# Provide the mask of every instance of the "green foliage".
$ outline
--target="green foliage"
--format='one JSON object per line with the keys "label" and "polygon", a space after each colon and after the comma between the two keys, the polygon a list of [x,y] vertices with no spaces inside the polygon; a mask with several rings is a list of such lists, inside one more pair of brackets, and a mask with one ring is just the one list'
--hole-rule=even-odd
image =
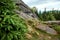
{"label": "green foliage", "polygon": [[34,13],[39,17],[37,8],[35,7],[34,6],[31,10],[33,14]]}
{"label": "green foliage", "polygon": [[24,40],[25,32],[26,34],[27,30],[26,26],[25,21],[21,18],[14,12],[15,8],[16,8],[15,3],[14,3],[10,0],[0,0],[0,40]]}
{"label": "green foliage", "polygon": [[60,25],[54,24],[52,26],[53,30],[54,28],[60,35]]}
{"label": "green foliage", "polygon": [[46,10],[41,13],[41,12],[38,13],[40,20],[47,21],[58,20],[60,20],[60,11],[59,10],[55,10],[47,11]]}
{"label": "green foliage", "polygon": [[14,5],[16,4],[9,0],[0,0],[0,11],[6,10],[10,10],[10,11],[14,10],[16,6]]}
{"label": "green foliage", "polygon": [[34,13],[37,11],[36,7],[34,7],[30,10]]}

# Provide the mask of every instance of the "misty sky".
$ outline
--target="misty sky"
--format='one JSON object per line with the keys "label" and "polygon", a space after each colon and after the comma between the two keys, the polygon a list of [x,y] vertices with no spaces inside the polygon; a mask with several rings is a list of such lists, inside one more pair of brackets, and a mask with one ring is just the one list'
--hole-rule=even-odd
{"label": "misty sky", "polygon": [[42,10],[43,12],[44,8],[47,8],[47,10],[52,10],[53,7],[56,11],[57,9],[60,10],[60,0],[23,0],[28,6],[33,7],[35,6],[38,10]]}

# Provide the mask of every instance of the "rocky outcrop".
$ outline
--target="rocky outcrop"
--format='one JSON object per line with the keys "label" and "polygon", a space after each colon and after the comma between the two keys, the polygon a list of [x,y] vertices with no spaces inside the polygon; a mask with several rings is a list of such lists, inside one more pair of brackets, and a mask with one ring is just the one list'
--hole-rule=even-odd
{"label": "rocky outcrop", "polygon": [[[23,11],[15,10],[18,14],[19,12],[19,17],[20,15],[23,19],[27,20],[32,19],[36,20],[37,19],[38,20],[36,14],[32,13],[29,7],[21,0],[17,0],[15,1],[16,5]],[[46,32],[52,34],[56,35],[58,33],[56,31],[48,26],[42,25],[44,24],[40,24],[35,27]],[[40,22],[38,21],[38,23],[34,22],[37,24]],[[35,17],[36,19],[34,19]]]}
{"label": "rocky outcrop", "polygon": [[31,9],[21,0],[15,0],[16,5],[25,13],[31,13]]}
{"label": "rocky outcrop", "polygon": [[36,14],[34,13],[32,13],[31,8],[30,10],[30,6],[29,8],[22,0],[15,0],[16,5],[19,7],[20,10],[18,10],[19,12],[21,10],[23,13],[27,14],[32,17],[37,18],[38,18]]}
{"label": "rocky outcrop", "polygon": [[[46,25],[40,23],[38,19],[37,20],[34,18],[22,12],[17,11],[15,12],[19,13],[20,17],[21,17],[26,20],[28,20],[32,19],[33,21],[35,24],[35,28],[39,29],[46,32],[47,33],[54,35],[57,35],[57,32],[53,29]],[[37,21],[35,22],[34,21],[35,19]]]}
{"label": "rocky outcrop", "polygon": [[46,32],[47,33],[55,35],[57,35],[57,32],[53,29],[46,25],[39,24],[39,26],[38,24],[36,28],[40,29]]}

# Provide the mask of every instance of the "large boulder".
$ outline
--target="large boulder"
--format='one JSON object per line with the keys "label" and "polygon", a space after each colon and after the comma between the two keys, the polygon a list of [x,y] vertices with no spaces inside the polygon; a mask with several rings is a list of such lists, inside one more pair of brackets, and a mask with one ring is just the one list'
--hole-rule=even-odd
{"label": "large boulder", "polygon": [[46,32],[47,33],[54,35],[57,35],[59,33],[55,32],[57,31],[53,29],[46,25],[40,24],[35,27]]}
{"label": "large boulder", "polygon": [[34,12],[33,14],[29,6],[25,4],[22,0],[14,0],[14,1],[19,8],[18,12],[19,10],[20,12],[20,10],[26,14],[27,14],[32,17],[37,18],[38,18],[36,14]]}
{"label": "large boulder", "polygon": [[24,12],[27,13],[31,13],[31,9],[21,0],[15,0],[16,5]]}

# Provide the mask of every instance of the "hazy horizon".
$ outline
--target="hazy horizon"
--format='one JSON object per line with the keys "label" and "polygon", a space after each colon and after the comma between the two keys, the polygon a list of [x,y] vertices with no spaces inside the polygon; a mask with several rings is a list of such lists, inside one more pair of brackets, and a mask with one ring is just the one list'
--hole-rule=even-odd
{"label": "hazy horizon", "polygon": [[44,7],[45,8],[48,10],[52,10],[53,7],[55,10],[60,10],[60,0],[22,0],[30,7],[35,7],[39,10],[44,11]]}

